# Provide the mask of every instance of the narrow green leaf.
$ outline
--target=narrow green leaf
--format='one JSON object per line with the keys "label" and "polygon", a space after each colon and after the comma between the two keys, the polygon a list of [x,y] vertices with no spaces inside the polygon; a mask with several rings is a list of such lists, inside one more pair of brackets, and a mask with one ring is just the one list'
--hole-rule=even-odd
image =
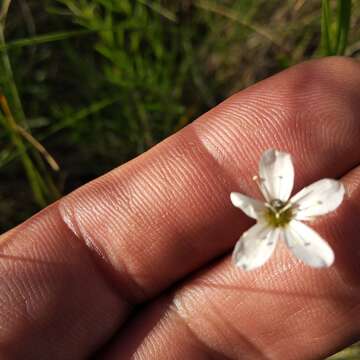
{"label": "narrow green leaf", "polygon": [[333,51],[332,49],[330,32],[331,30],[331,12],[330,7],[329,0],[322,0],[322,12],[321,23],[322,45],[325,55],[333,55]]}
{"label": "narrow green leaf", "polygon": [[70,38],[89,34],[90,33],[99,31],[99,29],[92,29],[90,30],[81,30],[64,32],[60,32],[41,35],[36,36],[12,41],[5,44],[4,43],[0,44],[0,51],[8,50],[10,49],[36,45],[57,41],[64,40]]}
{"label": "narrow green leaf", "polygon": [[337,34],[336,45],[335,49],[337,50],[334,52],[338,55],[343,55],[347,46],[349,29],[350,28],[351,10],[351,0],[338,0],[337,7],[338,13]]}
{"label": "narrow green leaf", "polygon": [[322,46],[324,55],[343,55],[347,46],[349,29],[350,25],[351,15],[351,0],[337,0],[337,6],[336,10],[337,12],[336,23],[333,22],[329,0],[322,0],[322,7],[321,29],[322,37]]}

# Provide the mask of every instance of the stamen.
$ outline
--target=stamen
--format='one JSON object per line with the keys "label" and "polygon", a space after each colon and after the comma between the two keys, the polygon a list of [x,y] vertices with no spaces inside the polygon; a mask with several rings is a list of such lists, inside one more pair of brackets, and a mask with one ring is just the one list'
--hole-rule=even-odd
{"label": "stamen", "polygon": [[275,227],[282,227],[288,224],[294,217],[293,204],[289,202],[285,203],[278,199],[275,199],[270,202],[264,204],[269,210],[264,214],[270,226]]}
{"label": "stamen", "polygon": [[277,211],[271,204],[266,202],[264,205],[265,205],[265,207],[269,208],[273,213],[277,213]]}
{"label": "stamen", "polygon": [[287,210],[291,208],[293,204],[290,202],[288,202],[285,206],[278,211],[279,215],[280,214]]}

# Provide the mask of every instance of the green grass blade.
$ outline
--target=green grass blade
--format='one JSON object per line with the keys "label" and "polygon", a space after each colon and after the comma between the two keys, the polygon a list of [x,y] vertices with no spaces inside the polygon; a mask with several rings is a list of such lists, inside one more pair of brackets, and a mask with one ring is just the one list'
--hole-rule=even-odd
{"label": "green grass blade", "polygon": [[336,49],[335,53],[338,55],[344,55],[345,51],[348,41],[348,35],[350,26],[351,12],[351,0],[338,0],[338,15],[337,34]]}
{"label": "green grass blade", "polygon": [[12,0],[3,0],[3,2],[0,9],[0,26],[4,27],[6,18],[11,1]]}
{"label": "green grass blade", "polygon": [[34,195],[35,201],[42,207],[46,206],[47,203],[43,193],[42,186],[39,180],[41,177],[28,154],[25,146],[21,138],[16,130],[15,124],[10,112],[8,110],[8,105],[5,97],[1,95],[0,98],[1,107],[4,109],[4,114],[1,118],[3,124],[10,134],[11,139],[13,144],[17,149],[24,167],[28,180]]}
{"label": "green grass blade", "polygon": [[4,42],[0,44],[0,51],[8,50],[10,49],[36,45],[52,42],[64,40],[72,37],[76,37],[99,31],[99,29],[92,29],[88,30],[81,30],[62,32],[51,33],[22,39],[20,39],[9,42],[6,45]]}
{"label": "green grass blade", "polygon": [[[103,99],[94,103],[87,107],[83,108],[71,115],[66,117],[58,122],[57,122],[45,132],[42,136],[38,137],[40,141],[46,140],[49,136],[53,135],[62,130],[73,126],[80,121],[84,120],[91,115],[95,114],[119,101],[119,96],[116,97]],[[4,167],[14,160],[20,156],[20,152],[15,148],[12,152],[5,157],[1,159],[0,165],[0,169]],[[31,143],[24,144],[28,149],[31,145]]]}
{"label": "green grass blade", "polygon": [[322,0],[322,7],[321,29],[322,37],[322,46],[324,55],[330,56],[333,55],[344,55],[348,40],[348,35],[350,26],[351,14],[351,0],[337,0],[337,11],[336,24],[333,24],[331,11],[330,4],[330,0]]}
{"label": "green grass blade", "polygon": [[329,0],[322,0],[322,9],[321,26],[322,44],[324,55],[328,56],[333,55],[333,51],[331,41],[331,12],[330,7]]}
{"label": "green grass blade", "polygon": [[72,126],[79,121],[84,119],[93,114],[95,114],[119,101],[119,97],[117,96],[112,98],[106,98],[98,101],[85,108],[81,109],[72,115],[67,117],[60,121],[56,123],[49,130],[46,134],[41,140],[43,140],[49,136],[54,134],[59,131]]}
{"label": "green grass blade", "polygon": [[[3,88],[10,103],[16,118],[24,128],[28,128],[27,127],[25,116],[21,102],[20,97],[15,81],[9,57],[6,48],[4,51],[0,51],[0,71],[2,72],[0,80],[0,84]],[[4,21],[0,23],[0,47],[5,45],[4,26],[3,28]]]}

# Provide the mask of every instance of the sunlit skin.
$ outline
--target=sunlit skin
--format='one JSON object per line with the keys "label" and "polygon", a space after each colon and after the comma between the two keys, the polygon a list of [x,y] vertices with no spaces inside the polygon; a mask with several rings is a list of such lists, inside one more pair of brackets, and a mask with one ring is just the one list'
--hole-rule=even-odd
{"label": "sunlit skin", "polygon": [[[360,230],[360,146],[360,64],[348,59],[330,58],[308,62],[291,68],[233,96],[185,128],[144,154],[70,194],[26,222],[0,237],[0,359],[83,359],[92,358],[109,360],[236,359],[264,359],[309,360],[322,359],[359,338],[360,320],[359,236]],[[308,267],[296,259],[281,242],[268,262],[258,270],[246,272],[234,267],[231,261],[231,252],[240,235],[253,223],[229,202],[229,194],[236,188],[249,195],[257,195],[256,184],[250,179],[256,172],[260,155],[268,148],[285,149],[295,158],[296,178],[294,193],[318,179],[327,177],[340,180],[346,189],[346,198],[339,209],[311,225],[325,237],[336,253],[336,260],[332,267],[319,270]],[[284,226],[291,214],[281,210],[287,205],[272,202],[267,219],[278,226]]]}

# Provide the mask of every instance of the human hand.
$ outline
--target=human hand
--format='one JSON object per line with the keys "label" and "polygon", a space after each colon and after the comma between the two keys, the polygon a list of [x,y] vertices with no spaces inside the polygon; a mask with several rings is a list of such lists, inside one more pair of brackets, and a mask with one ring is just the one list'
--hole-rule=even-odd
{"label": "human hand", "polygon": [[[1,236],[0,265],[0,359],[80,359],[92,356],[107,359],[319,359],[359,338],[360,318],[360,139],[360,65],[347,58],[328,58],[303,64],[281,73],[233,96],[176,134],[144,154],[63,198],[21,225]],[[333,247],[336,258],[334,266],[321,270],[306,267],[280,245],[270,260],[259,270],[244,272],[231,265],[229,254],[241,233],[251,225],[251,220],[230,204],[229,193],[234,190],[257,197],[256,185],[252,181],[261,153],[268,148],[284,149],[293,155],[296,173],[295,191],[318,179],[326,177],[341,179],[346,189],[346,198],[338,210],[315,222],[314,226]]]}

